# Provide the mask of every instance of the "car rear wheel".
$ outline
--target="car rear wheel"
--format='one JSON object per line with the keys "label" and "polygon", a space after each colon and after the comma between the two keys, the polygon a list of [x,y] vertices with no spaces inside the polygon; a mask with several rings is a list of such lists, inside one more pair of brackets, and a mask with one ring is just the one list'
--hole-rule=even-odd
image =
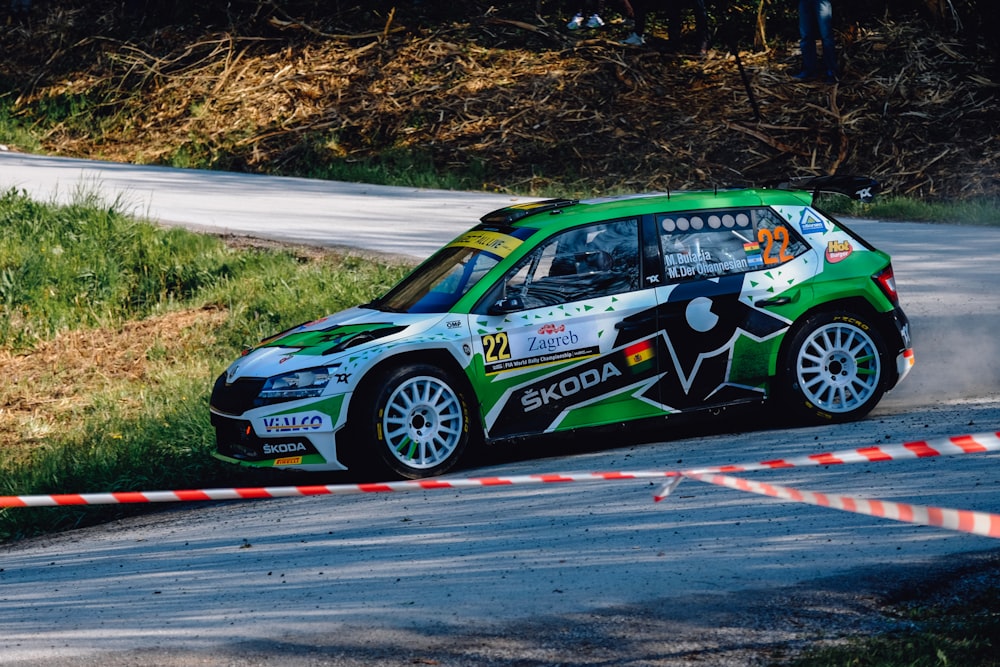
{"label": "car rear wheel", "polygon": [[788,347],[779,381],[783,388],[781,402],[794,419],[803,419],[812,423],[849,421],[863,417],[876,405],[886,391],[886,347],[878,330],[864,318],[851,312],[815,314],[797,328]]}
{"label": "car rear wheel", "polygon": [[439,368],[423,364],[414,364],[398,368],[381,377],[372,401],[367,404],[368,418],[366,426],[371,436],[368,440],[373,444],[380,461],[393,472],[405,478],[416,479],[442,474],[456,465],[468,448],[470,440],[470,419],[469,402],[462,387]]}

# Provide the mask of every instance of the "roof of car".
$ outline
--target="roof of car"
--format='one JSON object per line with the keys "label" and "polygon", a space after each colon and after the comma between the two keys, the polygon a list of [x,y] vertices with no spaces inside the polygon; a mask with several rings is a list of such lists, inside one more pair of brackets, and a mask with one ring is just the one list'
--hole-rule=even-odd
{"label": "roof of car", "polygon": [[[550,199],[515,205],[492,211],[481,218],[482,223],[538,227],[558,226],[614,217],[706,209],[757,206],[766,200],[762,191],[748,189],[734,190],[704,191],[689,191],[670,193],[653,193],[613,196],[581,200],[565,199]],[[769,191],[769,203],[803,203],[801,195],[788,192]]]}
{"label": "roof of car", "polygon": [[481,218],[482,223],[514,225],[520,223],[532,226],[546,225],[539,216],[547,214],[545,219],[558,225],[565,221],[552,219],[565,214],[575,222],[581,222],[585,219],[623,215],[640,215],[653,212],[667,212],[727,207],[758,206],[764,204],[808,204],[817,192],[833,192],[863,201],[869,201],[878,189],[878,183],[871,178],[852,176],[825,176],[793,179],[771,184],[762,188],[743,188],[647,193],[612,196],[581,200],[573,199],[550,199],[514,205],[492,211]]}

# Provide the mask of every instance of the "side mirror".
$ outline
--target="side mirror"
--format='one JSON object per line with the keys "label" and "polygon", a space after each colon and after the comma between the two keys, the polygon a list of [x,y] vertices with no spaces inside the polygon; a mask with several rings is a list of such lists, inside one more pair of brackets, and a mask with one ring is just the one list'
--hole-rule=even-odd
{"label": "side mirror", "polygon": [[524,304],[523,299],[519,296],[508,296],[500,299],[491,306],[488,310],[488,315],[503,315],[524,310]]}

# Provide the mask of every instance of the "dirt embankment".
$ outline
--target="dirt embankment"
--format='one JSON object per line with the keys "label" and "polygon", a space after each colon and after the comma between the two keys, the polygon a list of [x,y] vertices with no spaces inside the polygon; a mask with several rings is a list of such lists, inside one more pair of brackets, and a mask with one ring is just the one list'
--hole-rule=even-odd
{"label": "dirt embankment", "polygon": [[663,24],[654,24],[654,37],[643,49],[621,46],[627,27],[615,22],[600,31],[567,32],[557,10],[543,18],[488,10],[465,21],[434,21],[402,10],[385,13],[353,32],[294,19],[269,3],[239,30],[183,25],[135,33],[125,40],[115,15],[59,9],[35,16],[31,26],[10,25],[0,33],[5,58],[0,72],[17,98],[16,115],[42,135],[43,150],[65,155],[271,173],[314,174],[347,163],[374,159],[397,169],[415,168],[454,172],[476,187],[539,193],[554,185],[582,193],[722,186],[762,182],[791,175],[862,173],[877,176],[892,193],[927,198],[995,197],[1000,190],[1000,122],[996,113],[998,86],[987,77],[992,63],[983,53],[919,22],[866,22],[863,28],[840,25],[841,80],[837,85],[795,83],[789,76],[799,65],[793,39],[772,38],[770,51],[741,50],[739,63],[717,34],[705,58],[665,39]]}

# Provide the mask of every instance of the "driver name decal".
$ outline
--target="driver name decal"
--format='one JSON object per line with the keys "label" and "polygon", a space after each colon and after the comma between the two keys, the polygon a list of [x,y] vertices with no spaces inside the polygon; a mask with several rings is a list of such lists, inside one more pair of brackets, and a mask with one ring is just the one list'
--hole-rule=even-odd
{"label": "driver name decal", "polygon": [[712,276],[727,273],[746,271],[749,267],[748,259],[737,259],[716,261],[708,250],[702,251],[690,254],[680,253],[672,253],[664,255],[664,263],[668,276],[671,280],[696,276]]}

